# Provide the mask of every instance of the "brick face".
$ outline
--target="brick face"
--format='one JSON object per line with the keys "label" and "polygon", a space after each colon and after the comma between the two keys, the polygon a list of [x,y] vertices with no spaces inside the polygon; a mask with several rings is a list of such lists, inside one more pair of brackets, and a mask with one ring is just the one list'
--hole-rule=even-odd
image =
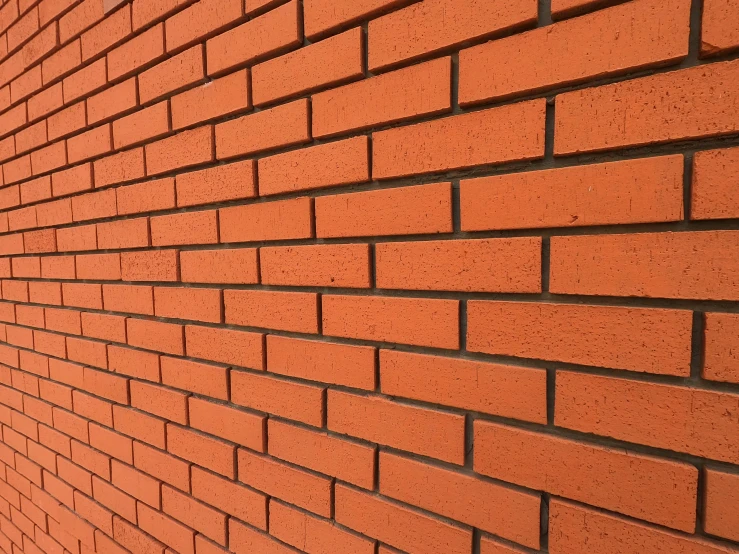
{"label": "brick face", "polygon": [[739,541],[739,64],[739,0],[0,0],[0,554],[403,554],[653,554],[736,554]]}

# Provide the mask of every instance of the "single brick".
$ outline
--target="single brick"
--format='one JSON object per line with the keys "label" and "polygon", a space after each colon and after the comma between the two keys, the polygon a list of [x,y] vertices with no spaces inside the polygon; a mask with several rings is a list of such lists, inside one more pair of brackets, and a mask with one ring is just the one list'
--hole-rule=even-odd
{"label": "single brick", "polygon": [[260,452],[264,451],[266,440],[266,419],[262,416],[192,397],[189,400],[190,424],[193,428],[239,444]]}
{"label": "single brick", "polygon": [[256,162],[252,160],[228,164],[193,172],[178,174],[176,178],[177,203],[178,207],[184,207],[235,200],[254,197],[256,193]]}
{"label": "single brick", "polygon": [[[107,54],[108,78],[112,81],[129,75],[140,70],[160,58],[164,56],[164,24],[159,24],[125,42]],[[104,67],[106,60],[101,60]]]}
{"label": "single brick", "polygon": [[180,253],[181,277],[182,282],[211,283],[254,284],[259,282],[259,275],[257,255],[257,249],[230,249],[185,251]]}
{"label": "single brick", "polygon": [[151,218],[151,238],[153,246],[189,245],[196,244],[211,244],[218,243],[218,225],[216,215],[216,210],[171,214]]}
{"label": "single brick", "polygon": [[289,286],[311,286],[365,288],[370,287],[370,253],[368,245],[335,245],[319,245],[260,248],[259,257],[259,266],[262,284]]}
{"label": "single brick", "polygon": [[715,55],[739,47],[739,2],[735,0],[706,0],[703,7],[701,29],[701,52],[703,56]]}
{"label": "single brick", "polygon": [[186,351],[188,356],[221,363],[256,369],[263,369],[263,334],[188,325],[185,329],[186,339]]}
{"label": "single brick", "polygon": [[212,126],[205,126],[182,132],[172,137],[145,145],[146,165],[147,175],[154,175],[213,161],[214,157],[213,134]]}
{"label": "single brick", "polygon": [[166,100],[136,112],[129,115],[113,121],[113,143],[115,148],[119,149],[138,144],[166,135],[170,131],[169,118],[169,104]]}
{"label": "single brick", "polygon": [[705,488],[704,528],[707,533],[732,540],[736,540],[739,535],[739,478],[736,474],[726,473],[711,469],[705,469]]}
{"label": "single brick", "polygon": [[205,77],[204,60],[204,49],[202,45],[197,45],[187,50],[174,56],[143,72],[138,74],[139,94],[141,103],[147,103],[197,83]]}
{"label": "single brick", "polygon": [[243,4],[241,0],[201,0],[190,7],[170,17],[166,23],[166,43],[168,52],[180,49],[194,42],[206,38],[239,18],[243,15]]}
{"label": "single brick", "polygon": [[170,99],[172,110],[172,123],[173,129],[181,129],[198,123],[244,111],[250,107],[248,73],[245,69],[212,81],[177,95]]}
{"label": "single brick", "polygon": [[697,220],[739,218],[739,198],[735,190],[739,184],[736,178],[739,171],[739,148],[696,152],[694,157],[692,186],[691,191],[691,219]]}
{"label": "single brick", "polygon": [[314,293],[289,292],[262,290],[224,290],[225,318],[226,323],[236,325],[274,329],[303,333],[318,333],[318,295]]}
{"label": "single brick", "polygon": [[171,209],[175,207],[175,183],[174,178],[164,178],[137,184],[116,188],[117,210],[119,215],[127,215]]}

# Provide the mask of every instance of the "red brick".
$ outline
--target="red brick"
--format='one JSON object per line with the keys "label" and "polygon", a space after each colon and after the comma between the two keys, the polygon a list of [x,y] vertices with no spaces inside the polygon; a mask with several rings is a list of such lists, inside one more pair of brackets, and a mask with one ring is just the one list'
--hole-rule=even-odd
{"label": "red brick", "polygon": [[149,144],[145,146],[147,175],[154,175],[203,163],[213,161],[214,157],[213,132],[212,126],[205,126],[182,132],[178,135]]}
{"label": "red brick", "polygon": [[367,489],[373,489],[375,474],[375,448],[277,421],[272,419],[269,424],[269,454],[278,458],[342,480]]}
{"label": "red brick", "polygon": [[664,157],[641,159],[497,176],[462,181],[460,186],[461,226],[464,231],[552,227],[572,227],[594,225],[677,221],[683,218],[683,156]]}
{"label": "red brick", "polygon": [[[374,133],[372,146],[373,163],[372,174],[375,179],[382,179],[466,168],[475,166],[536,159],[544,156],[544,130],[545,100],[540,99],[441,119],[433,121]],[[492,138],[504,136],[508,139],[502,142]]]}
{"label": "red brick", "polygon": [[178,252],[175,250],[149,250],[151,251],[133,252],[125,252],[121,254],[121,268],[123,281],[179,281],[178,262]]}
{"label": "red brick", "polygon": [[250,107],[249,94],[249,81],[247,71],[243,70],[209,82],[201,86],[182,93],[171,98],[173,129],[179,129],[209,120],[243,111]]}
{"label": "red brick", "polygon": [[[618,296],[638,296],[668,298],[694,298],[718,300],[739,300],[739,286],[734,286],[729,276],[739,271],[739,265],[734,267],[738,255],[732,254],[739,237],[733,230],[683,233],[654,233],[553,238],[551,244],[551,277],[550,290],[555,293]],[[707,267],[713,268],[707,273],[699,270]]]}
{"label": "red brick", "polygon": [[739,45],[739,5],[736,0],[707,0],[704,4],[702,13],[701,34],[701,51],[704,56],[713,55],[727,51],[736,49]]}
{"label": "red brick", "polygon": [[109,156],[95,161],[93,165],[95,178],[95,187],[98,188],[122,183],[144,177],[144,152],[143,148],[138,148]]}
{"label": "red brick", "polygon": [[166,43],[168,52],[179,49],[192,43],[206,38],[221,28],[238,19],[244,14],[242,0],[201,0],[192,6],[173,16],[167,20],[166,33]]}
{"label": "red brick", "polygon": [[303,333],[318,333],[318,298],[316,293],[283,292],[260,290],[224,290],[225,316],[225,323],[253,327],[259,327]]}
{"label": "red brick", "polygon": [[[202,45],[197,45],[164,61],[150,69],[138,75],[140,103],[147,103],[197,83],[205,78],[204,59],[204,49]],[[167,21],[167,29],[170,29],[170,21]],[[173,104],[173,124],[175,110]],[[173,128],[179,128],[175,124]]]}
{"label": "red brick", "polygon": [[192,467],[192,492],[193,496],[260,529],[266,529],[267,518],[266,503],[266,497],[261,493],[216,476],[197,467]]}
{"label": "red brick", "polygon": [[306,143],[310,141],[310,124],[308,118],[308,101],[299,99],[295,101],[215,125],[216,152],[218,159],[226,159],[237,156],[257,153],[273,149]]}
{"label": "red brick", "polygon": [[189,245],[196,244],[211,244],[218,243],[218,224],[215,210],[173,214],[151,218],[151,234],[153,246]]}
{"label": "red brick", "polygon": [[735,464],[739,458],[739,447],[730,439],[736,431],[736,422],[731,411],[739,399],[738,395],[676,386],[557,371],[556,383],[555,423],[559,426],[630,442],[686,453]]}
{"label": "red brick", "polygon": [[308,198],[302,197],[283,201],[269,202],[219,209],[219,229],[220,241],[225,243],[263,241],[308,238],[313,236],[312,220],[313,214],[312,200]]}
{"label": "red brick", "polygon": [[734,192],[735,186],[735,176],[739,168],[739,148],[717,150],[702,151],[695,154],[694,158],[691,206],[691,219],[719,219],[739,217],[739,200]]}
{"label": "red brick", "polygon": [[[496,100],[578,83],[594,77],[601,78],[677,61],[688,55],[689,16],[690,3],[683,0],[649,0],[635,3],[628,3],[501,40],[494,41],[461,51],[459,61],[459,102],[464,105],[476,102]],[[550,63],[551,59],[566,59],[567,63]],[[578,45],[576,49],[570,48],[575,39]]]}
{"label": "red brick", "polygon": [[245,162],[240,162],[224,165],[189,173],[180,174],[176,176],[177,199],[177,207],[183,207],[241,199],[254,197],[256,193],[256,163],[250,160]]}
{"label": "red brick", "polygon": [[183,326],[179,325],[154,321],[140,319],[128,318],[126,322],[128,344],[136,347],[179,355],[184,355],[184,335]]}
{"label": "red brick", "polygon": [[553,499],[550,505],[550,531],[549,548],[552,553],[595,554],[618,551],[628,554],[636,554],[640,552],[677,552],[681,551],[697,554],[720,554],[728,550],[724,547],[693,536],[688,536],[671,532],[568,503],[558,499]]}
{"label": "red brick", "polygon": [[690,371],[690,342],[692,319],[690,312],[677,310],[557,304],[469,301],[468,306],[468,348],[473,351],[528,358],[543,359],[660,374],[688,376]]}
{"label": "red brick", "polygon": [[[262,416],[196,398],[190,396],[189,403],[190,424],[193,428],[250,448],[257,451],[264,451],[266,443],[266,419]],[[198,385],[197,388],[203,389],[203,385]],[[206,394],[198,390],[197,393]],[[223,382],[225,386],[225,375]]]}
{"label": "red brick", "polygon": [[449,300],[362,296],[332,296],[324,295],[322,301],[323,333],[329,335],[368,340],[395,342],[440,348],[456,349],[459,345],[459,306],[457,301]]}
{"label": "red brick", "polygon": [[[239,66],[249,64],[287,51],[302,45],[302,31],[299,22],[299,2],[292,0],[283,5],[206,41],[208,75],[219,74]],[[247,3],[247,11],[251,10],[252,1]]]}
{"label": "red brick", "polygon": [[[739,60],[703,66],[635,79],[619,83],[565,93],[558,96],[556,104],[555,143],[554,148],[557,155],[599,151],[672,141],[712,137],[736,132],[739,127],[739,118],[735,110],[730,109],[739,93],[739,89],[731,84],[739,80]],[[711,100],[719,95],[724,99],[719,106]]]}
{"label": "red brick", "polygon": [[253,333],[188,325],[185,329],[186,341],[186,351],[188,356],[217,362],[255,369],[263,369],[263,334]]}
{"label": "red brick", "polygon": [[175,182],[173,178],[165,178],[122,187],[116,188],[118,215],[125,215],[171,209],[175,207]]}
{"label": "red brick", "polygon": [[270,103],[303,93],[357,79],[363,75],[364,71],[362,37],[362,30],[357,28],[300,49],[296,51],[257,65],[252,68],[252,91],[254,104],[258,106]]}
{"label": "red brick", "polygon": [[[441,411],[400,404],[383,398],[359,396],[329,389],[328,394],[327,426],[329,430],[423,455],[460,465],[464,463],[464,416]],[[363,418],[355,418],[355,413],[363,413]]]}
{"label": "red brick", "polygon": [[221,441],[209,437],[168,423],[167,433],[168,452],[229,478],[233,479],[235,476],[234,447]]}
{"label": "red brick", "polygon": [[149,65],[156,60],[164,56],[164,24],[159,24],[136,36],[116,48],[107,54],[108,79],[112,81],[129,75]]}
{"label": "red brick", "polygon": [[337,484],[335,492],[335,520],[340,524],[364,534],[377,537],[384,542],[403,549],[431,554],[467,554],[472,549],[472,531],[468,528],[464,528],[444,522],[370,494]]}
{"label": "red brick", "polygon": [[126,4],[123,8],[118,10],[111,15],[107,15],[105,19],[88,31],[82,34],[81,39],[82,57],[85,61],[107,51],[127,38],[132,33],[131,16],[131,8]]}
{"label": "red brick", "polygon": [[271,372],[291,377],[369,390],[373,390],[376,384],[375,373],[375,349],[371,347],[338,344],[267,335],[267,369]]}
{"label": "red brick", "polygon": [[169,105],[167,100],[135,112],[125,117],[113,121],[113,135],[114,147],[118,149],[137,144],[165,135],[170,131],[169,118]]}
{"label": "red brick", "polygon": [[56,234],[55,229],[48,229],[37,231],[27,232],[23,233],[23,238],[25,253],[44,253],[55,252],[57,251],[56,240]]}
{"label": "red brick", "polygon": [[468,41],[475,40],[519,26],[534,23],[537,17],[537,4],[523,0],[515,0],[502,6],[485,2],[459,2],[455,0],[436,0],[429,2],[415,3],[408,7],[371,21],[368,30],[369,69],[373,71],[456,46]]}

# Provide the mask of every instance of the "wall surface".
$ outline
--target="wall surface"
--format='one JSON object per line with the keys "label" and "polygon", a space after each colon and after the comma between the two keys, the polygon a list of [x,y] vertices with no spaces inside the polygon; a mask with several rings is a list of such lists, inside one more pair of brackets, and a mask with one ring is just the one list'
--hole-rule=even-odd
{"label": "wall surface", "polygon": [[6,554],[398,554],[739,554],[739,0],[2,0],[0,10],[0,551]]}

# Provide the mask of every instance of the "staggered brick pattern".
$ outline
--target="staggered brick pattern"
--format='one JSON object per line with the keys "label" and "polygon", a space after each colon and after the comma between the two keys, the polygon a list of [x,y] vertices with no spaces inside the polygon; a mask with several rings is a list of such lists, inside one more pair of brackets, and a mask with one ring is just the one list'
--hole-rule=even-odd
{"label": "staggered brick pattern", "polygon": [[2,0],[0,10],[0,548],[4,554],[398,554],[739,554],[739,0]]}

